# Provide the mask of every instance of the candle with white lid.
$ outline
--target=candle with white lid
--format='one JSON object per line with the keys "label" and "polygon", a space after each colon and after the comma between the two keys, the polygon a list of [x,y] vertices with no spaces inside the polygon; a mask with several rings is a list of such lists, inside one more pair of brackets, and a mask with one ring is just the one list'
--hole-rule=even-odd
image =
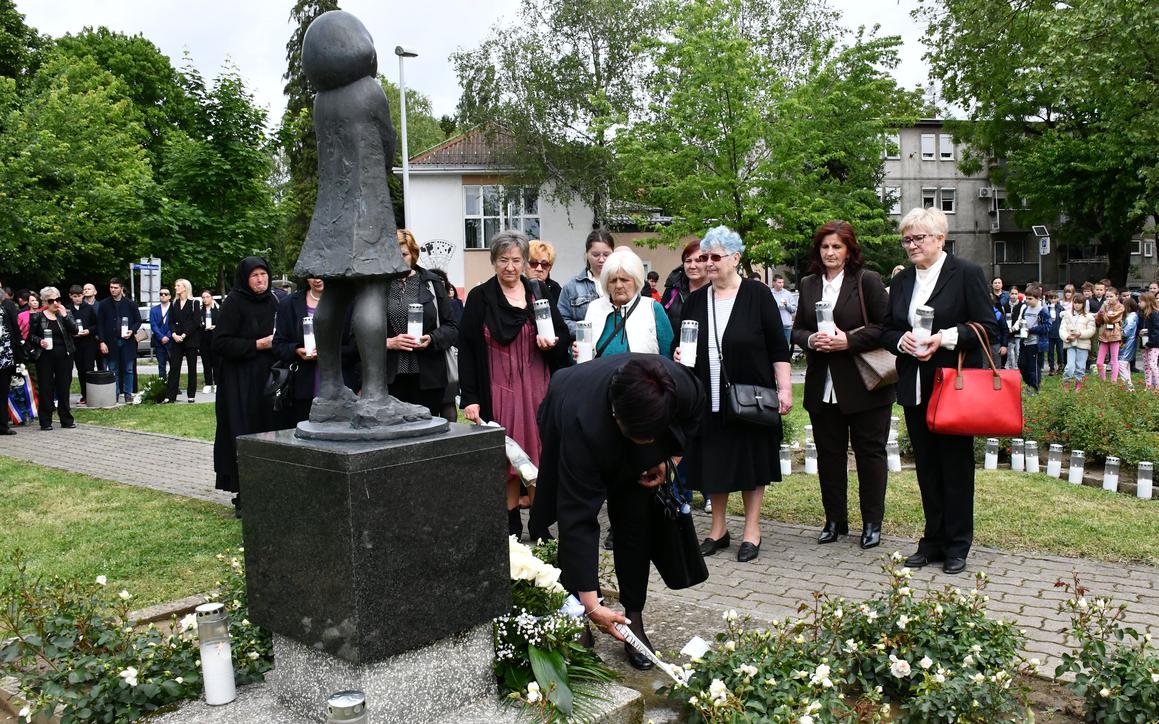
{"label": "candle with white lid", "polygon": [[417,303],[408,305],[407,326],[407,334],[417,343],[423,335],[423,306]]}
{"label": "candle with white lid", "polygon": [[226,704],[236,699],[236,690],[227,615],[223,603],[205,603],[195,609],[206,704],[213,706]]}
{"label": "candle with white lid", "polygon": [[309,356],[315,355],[317,350],[313,318],[312,316],[307,316],[302,319],[303,343],[305,353]]}
{"label": "candle with white lid", "polygon": [[817,450],[815,444],[810,442],[805,445],[805,473],[811,475],[816,475],[818,471],[817,464]]}
{"label": "candle with white lid", "polygon": [[45,342],[44,350],[48,351],[52,351],[54,342],[52,328],[45,328],[45,334],[43,338]]}
{"label": "candle with white lid", "polygon": [[1022,472],[1025,471],[1025,446],[1023,438],[1014,438],[1012,441],[1011,466],[1012,471]]}
{"label": "candle with white lid", "polygon": [[924,355],[926,352],[926,341],[933,335],[934,313],[933,308],[925,305],[919,305],[915,311],[915,323],[912,332],[917,344],[917,355]]}
{"label": "candle with white lid", "polygon": [[581,363],[592,360],[594,356],[594,348],[593,327],[591,322],[585,321],[580,321],[576,323],[576,337],[577,353],[576,362]]}
{"label": "candle with white lid", "polygon": [[996,470],[998,457],[998,444],[999,442],[997,438],[988,438],[985,445],[984,464],[984,469],[989,470]]}
{"label": "candle with white lid", "polygon": [[537,335],[544,338],[552,340],[556,339],[551,313],[549,300],[545,299],[540,299],[533,302],[534,313],[536,325]]}
{"label": "candle with white lid", "polygon": [[1050,444],[1048,454],[1047,475],[1057,479],[1061,476],[1062,454],[1063,450],[1061,444]]}
{"label": "candle with white lid", "polygon": [[836,332],[836,328],[833,316],[833,306],[830,302],[824,301],[818,301],[815,305],[816,320],[818,333],[823,333],[829,336],[833,336]]}
{"label": "candle with white lid", "polygon": [[694,367],[696,362],[698,338],[698,322],[695,320],[686,320],[681,323],[679,349],[682,364],[688,367]]}
{"label": "candle with white lid", "polygon": [[1025,443],[1025,454],[1026,472],[1036,474],[1040,472],[1040,461],[1037,441],[1027,440]]}
{"label": "candle with white lid", "polygon": [[1143,461],[1138,464],[1137,479],[1137,497],[1141,499],[1148,500],[1152,499],[1153,489],[1153,463],[1148,461]]}
{"label": "candle with white lid", "polygon": [[1070,457],[1070,464],[1068,474],[1068,482],[1075,485],[1082,485],[1085,463],[1085,453],[1081,450],[1072,450]]}
{"label": "candle with white lid", "polygon": [[781,444],[780,446],[779,455],[780,471],[783,477],[791,474],[791,450],[789,444]]}
{"label": "candle with white lid", "polygon": [[813,429],[813,425],[809,424],[804,426],[804,439],[803,444],[805,445],[814,444]]}
{"label": "candle with white lid", "polygon": [[369,724],[364,692],[353,690],[336,692],[327,698],[327,715],[326,724]]}
{"label": "candle with white lid", "polygon": [[900,455],[899,444],[895,441],[891,441],[886,443],[887,459],[887,463],[888,471],[893,472],[900,472],[902,468]]}
{"label": "candle with white lid", "polygon": [[1105,463],[1103,481],[1103,489],[1112,492],[1117,492],[1118,488],[1120,464],[1120,459],[1115,456],[1107,456]]}

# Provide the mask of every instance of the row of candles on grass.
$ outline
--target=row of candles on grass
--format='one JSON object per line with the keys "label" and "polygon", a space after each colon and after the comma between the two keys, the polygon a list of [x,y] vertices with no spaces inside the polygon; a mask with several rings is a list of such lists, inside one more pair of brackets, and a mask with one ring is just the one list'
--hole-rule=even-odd
{"label": "row of candles on grass", "polygon": [[[888,471],[893,472],[900,472],[902,468],[898,440],[898,433],[899,417],[891,416],[886,448]],[[817,475],[817,451],[813,435],[813,424],[804,426],[804,448],[805,452],[804,465],[804,474]],[[788,444],[781,444],[779,455],[780,471],[783,476],[792,474],[792,447]]]}
{"label": "row of candles on grass", "polygon": [[[1037,441],[1014,438],[1011,444],[1011,469],[1017,472],[1040,473],[1040,457]],[[1143,461],[1138,465],[1137,478],[1137,497],[1145,499],[1152,498],[1153,462]],[[1070,484],[1081,485],[1085,470],[1085,452],[1081,450],[1071,450],[1066,478]],[[1104,468],[1103,489],[1117,493],[1121,460],[1115,456],[1107,456]],[[1061,444],[1050,444],[1045,474],[1056,479],[1062,477],[1063,449]],[[997,438],[988,438],[985,446],[984,469],[996,470],[999,442]]]}

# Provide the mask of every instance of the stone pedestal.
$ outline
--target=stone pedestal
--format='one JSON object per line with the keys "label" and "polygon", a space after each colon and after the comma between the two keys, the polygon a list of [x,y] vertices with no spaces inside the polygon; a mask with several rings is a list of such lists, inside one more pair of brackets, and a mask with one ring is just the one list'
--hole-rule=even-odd
{"label": "stone pedestal", "polygon": [[[275,691],[279,701],[302,713],[324,711],[325,695],[341,689],[363,688],[376,709],[387,687],[426,698],[431,693],[412,687],[404,673],[411,665],[446,658],[442,674],[423,664],[447,709],[494,689],[491,667],[490,621],[511,606],[504,487],[507,467],[502,430],[453,424],[446,434],[411,440],[343,443],[298,439],[291,430],[240,437],[238,448],[250,620],[277,634]],[[416,651],[413,662],[404,655]]]}

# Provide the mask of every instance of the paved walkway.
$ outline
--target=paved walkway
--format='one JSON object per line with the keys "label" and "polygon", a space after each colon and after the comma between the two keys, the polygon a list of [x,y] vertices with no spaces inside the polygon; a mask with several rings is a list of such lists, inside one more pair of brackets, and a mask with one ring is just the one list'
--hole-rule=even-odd
{"label": "paved walkway", "polygon": [[[814,590],[861,600],[881,589],[880,558],[894,551],[912,552],[914,541],[884,536],[880,549],[861,551],[854,535],[829,546],[815,545],[816,529],[765,520],[760,559],[743,565],[735,561],[736,546],[707,559],[711,578],[702,585],[683,591],[667,591],[654,573],[651,588],[653,599],[742,611],[764,619],[795,615],[798,602],[809,601]],[[1077,572],[1094,597],[1105,596],[1129,605],[1128,624],[1159,637],[1159,569],[1140,565],[1125,565],[1041,555],[1011,553],[976,547],[970,557],[967,575],[947,576],[936,565],[914,573],[914,588],[948,585],[970,588],[973,584],[972,572],[983,568],[990,576],[990,609],[995,616],[1014,620],[1027,631],[1027,653],[1053,666],[1064,649],[1061,633],[1068,621],[1057,609],[1066,594],[1053,585]],[[48,433],[22,428],[17,436],[0,438],[0,454],[49,466],[227,505],[230,497],[213,489],[212,445],[201,441],[82,425],[75,430],[58,430]],[[697,512],[697,529],[705,532],[709,526],[708,517]],[[731,519],[729,525],[734,536],[741,531],[740,519]]]}

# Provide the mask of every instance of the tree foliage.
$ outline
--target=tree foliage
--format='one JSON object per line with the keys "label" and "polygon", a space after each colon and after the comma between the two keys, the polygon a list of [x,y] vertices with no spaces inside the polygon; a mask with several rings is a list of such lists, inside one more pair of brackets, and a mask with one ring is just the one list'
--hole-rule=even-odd
{"label": "tree foliage", "polygon": [[1050,224],[1059,241],[1087,245],[1096,240],[1108,257],[1108,277],[1120,286],[1127,280],[1132,236],[1139,233],[1148,214],[1156,214],[1159,185],[1159,166],[1154,151],[1159,132],[1159,51],[1148,39],[1159,35],[1159,6],[1147,0],[1020,0],[996,5],[982,0],[925,0],[914,16],[926,23],[927,58],[947,100],[967,109],[968,122],[953,125],[954,135],[980,151],[962,160],[966,169],[977,168],[990,156],[1004,160],[995,170],[998,180],[1027,204],[1024,221]]}
{"label": "tree foliage", "polygon": [[649,46],[650,73],[644,82],[648,104],[640,120],[621,132],[615,146],[622,165],[620,196],[626,200],[663,209],[673,222],[661,228],[663,238],[672,241],[722,223],[738,231],[746,241],[748,262],[780,263],[797,258],[818,225],[837,217],[852,222],[865,242],[895,239],[885,205],[879,196],[885,133],[908,120],[903,110],[916,107],[915,94],[901,91],[887,71],[896,64],[900,39],[861,34],[845,39],[831,11],[817,0],[796,0],[776,4],[762,0],[691,0],[667,5],[664,31]]}
{"label": "tree foliage", "polygon": [[604,221],[610,187],[616,174],[617,157],[610,151],[615,126],[628,122],[637,107],[636,91],[643,60],[641,47],[632,41],[658,32],[657,0],[523,0],[517,20],[497,24],[478,48],[458,52],[451,57],[463,91],[459,107],[459,119],[464,128],[482,124],[491,134],[502,133],[513,142],[494,145],[504,157],[500,163],[517,169],[522,177],[518,182],[536,186],[548,182],[549,193],[564,204],[578,196],[594,210],[596,225]]}
{"label": "tree foliage", "polygon": [[14,0],[0,0],[0,77],[9,78],[15,81],[16,88],[22,88],[35,73],[38,63],[38,53],[47,40],[26,24],[24,16],[16,8]]}

